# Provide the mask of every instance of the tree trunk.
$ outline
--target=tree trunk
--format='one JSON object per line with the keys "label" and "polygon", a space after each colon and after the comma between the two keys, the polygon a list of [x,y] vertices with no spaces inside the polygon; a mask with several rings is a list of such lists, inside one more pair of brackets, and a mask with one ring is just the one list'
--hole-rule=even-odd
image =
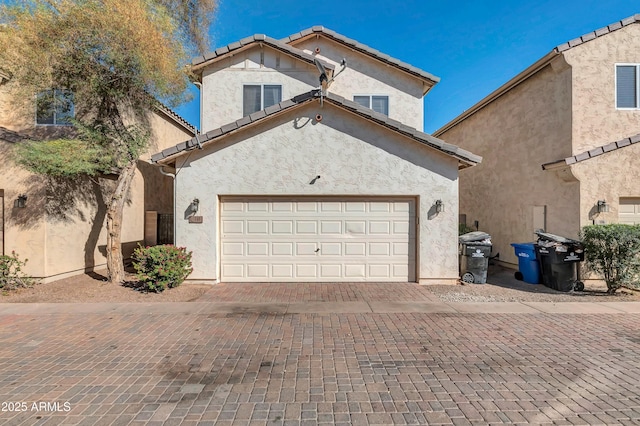
{"label": "tree trunk", "polygon": [[108,280],[111,284],[120,284],[124,282],[125,277],[124,265],[121,244],[123,211],[126,200],[126,197],[135,174],[137,160],[133,159],[121,170],[117,180],[116,187],[107,206],[107,246],[106,244]]}

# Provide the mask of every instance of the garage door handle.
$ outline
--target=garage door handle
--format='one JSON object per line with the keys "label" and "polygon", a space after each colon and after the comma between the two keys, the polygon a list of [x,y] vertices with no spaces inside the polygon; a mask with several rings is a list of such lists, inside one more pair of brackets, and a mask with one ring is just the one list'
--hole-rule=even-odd
{"label": "garage door handle", "polygon": [[315,253],[319,252],[320,250],[320,248],[317,248],[315,251]]}

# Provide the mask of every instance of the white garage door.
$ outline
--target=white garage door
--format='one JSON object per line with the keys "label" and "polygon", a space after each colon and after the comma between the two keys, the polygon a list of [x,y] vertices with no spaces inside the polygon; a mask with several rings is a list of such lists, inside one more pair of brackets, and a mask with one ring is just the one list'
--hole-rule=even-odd
{"label": "white garage door", "polygon": [[221,199],[221,282],[286,282],[415,281],[415,202],[411,199],[319,199],[229,198]]}
{"label": "white garage door", "polygon": [[620,198],[619,209],[619,223],[626,224],[640,224],[640,198]]}

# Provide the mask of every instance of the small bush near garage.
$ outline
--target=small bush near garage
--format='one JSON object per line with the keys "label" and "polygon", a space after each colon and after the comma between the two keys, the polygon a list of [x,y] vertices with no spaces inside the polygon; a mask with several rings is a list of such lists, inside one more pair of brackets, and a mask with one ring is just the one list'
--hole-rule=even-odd
{"label": "small bush near garage", "polygon": [[178,247],[171,245],[160,245],[148,247],[139,247],[134,251],[133,258],[133,264],[143,289],[148,291],[161,292],[168,288],[173,288],[179,286],[188,276],[193,271],[191,259],[192,257],[192,252],[187,252],[186,247]]}
{"label": "small bush near garage", "polygon": [[22,287],[29,287],[36,283],[34,279],[24,274],[22,270],[25,266],[28,260],[27,258],[24,261],[20,260],[18,255],[13,250],[11,255],[0,255],[0,289],[5,290],[13,290]]}
{"label": "small bush near garage", "polygon": [[640,275],[640,225],[609,224],[605,225],[592,225],[584,227],[581,232],[581,238],[584,244],[587,268],[602,275],[607,285],[608,293],[613,293],[622,286],[638,286],[637,280]]}

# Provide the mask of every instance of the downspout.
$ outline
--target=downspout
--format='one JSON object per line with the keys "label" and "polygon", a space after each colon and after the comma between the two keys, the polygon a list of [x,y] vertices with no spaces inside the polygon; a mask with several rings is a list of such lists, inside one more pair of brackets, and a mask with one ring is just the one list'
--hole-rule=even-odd
{"label": "downspout", "polygon": [[193,82],[199,89],[199,102],[200,104],[199,109],[200,107],[199,114],[199,124],[200,132],[196,129],[196,133],[200,133],[202,131],[203,126],[202,122],[203,116],[203,98],[202,83],[198,82]]}
{"label": "downspout", "polygon": [[158,167],[158,169],[162,175],[171,177],[173,181],[173,225],[173,245],[176,245],[177,238],[176,231],[177,212],[176,187],[176,173],[165,172],[163,169],[165,166],[161,164],[156,164]]}

